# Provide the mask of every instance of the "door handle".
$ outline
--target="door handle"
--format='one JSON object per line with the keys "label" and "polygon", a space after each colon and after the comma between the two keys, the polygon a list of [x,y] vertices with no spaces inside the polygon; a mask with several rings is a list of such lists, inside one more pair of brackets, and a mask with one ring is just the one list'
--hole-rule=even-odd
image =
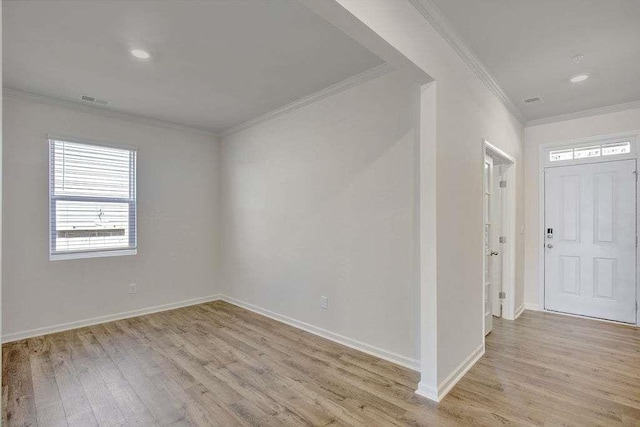
{"label": "door handle", "polygon": [[499,252],[495,251],[493,251],[489,254],[492,256],[496,256],[499,255]]}
{"label": "door handle", "polygon": [[552,249],[553,248],[553,244],[550,243],[546,245],[548,247],[546,248]]}

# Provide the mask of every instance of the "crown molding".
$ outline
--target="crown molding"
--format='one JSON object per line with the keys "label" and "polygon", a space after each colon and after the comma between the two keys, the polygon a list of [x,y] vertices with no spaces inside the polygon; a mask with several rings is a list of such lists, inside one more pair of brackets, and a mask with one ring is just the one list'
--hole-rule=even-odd
{"label": "crown molding", "polygon": [[437,6],[430,0],[408,0],[412,5],[447,42],[477,76],[498,99],[520,122],[524,123],[525,119],[522,112],[499,85],[496,80],[473,52],[466,44],[453,27],[445,18]]}
{"label": "crown molding", "polygon": [[230,128],[220,133],[220,137],[223,138],[277,117],[301,108],[358,85],[386,74],[393,70],[392,66],[386,63],[377,66],[321,90],[299,99],[291,103],[244,122]]}
{"label": "crown molding", "polygon": [[612,113],[620,112],[635,109],[640,109],[640,100],[626,103],[618,104],[602,107],[571,113],[528,121],[525,127],[530,127],[554,123],[564,121],[577,119]]}
{"label": "crown molding", "polygon": [[217,134],[214,132],[162,120],[154,119],[149,117],[122,112],[111,109],[102,108],[49,96],[7,87],[3,87],[3,97],[29,101],[36,103],[61,107],[73,110],[111,118],[123,120],[135,123],[164,128],[184,132],[188,132],[210,137],[216,138]]}

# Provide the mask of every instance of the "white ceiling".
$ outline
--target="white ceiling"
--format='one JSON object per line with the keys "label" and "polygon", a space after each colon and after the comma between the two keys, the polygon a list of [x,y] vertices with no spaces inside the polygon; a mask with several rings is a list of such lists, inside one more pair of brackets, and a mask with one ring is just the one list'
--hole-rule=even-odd
{"label": "white ceiling", "polygon": [[[501,87],[529,120],[538,119],[640,100],[640,0],[421,0],[426,6],[433,1],[449,23],[495,78]],[[586,71],[592,76],[582,84],[570,84],[569,77]],[[522,100],[541,95],[543,103],[525,105]],[[584,60],[577,65],[571,60],[575,54],[585,54]]]}
{"label": "white ceiling", "polygon": [[[7,87],[79,102],[82,94],[109,100],[107,108],[216,132],[224,130],[383,63],[379,58],[294,0],[196,1],[47,1],[3,2],[3,83]],[[152,57],[149,61],[134,60],[128,52],[134,46],[151,51]]]}

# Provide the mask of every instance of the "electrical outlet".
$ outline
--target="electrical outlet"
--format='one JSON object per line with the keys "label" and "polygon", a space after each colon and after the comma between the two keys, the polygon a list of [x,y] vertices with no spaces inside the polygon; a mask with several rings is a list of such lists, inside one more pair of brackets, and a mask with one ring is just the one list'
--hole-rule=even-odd
{"label": "electrical outlet", "polygon": [[328,297],[325,296],[321,296],[321,308],[326,309],[328,308]]}
{"label": "electrical outlet", "polygon": [[136,294],[137,292],[137,284],[135,283],[131,283],[129,284],[128,293],[131,294]]}

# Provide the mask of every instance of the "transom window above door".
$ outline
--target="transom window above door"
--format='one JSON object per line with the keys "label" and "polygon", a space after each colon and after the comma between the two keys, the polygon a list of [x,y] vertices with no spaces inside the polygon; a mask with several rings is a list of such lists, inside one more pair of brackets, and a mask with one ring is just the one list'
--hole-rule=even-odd
{"label": "transom window above door", "polygon": [[102,256],[135,254],[137,246],[136,219],[136,159],[137,153],[136,149],[110,147],[96,144],[59,139],[49,139],[50,155],[50,189],[49,193],[50,209],[50,260]]}
{"label": "transom window above door", "polygon": [[632,149],[632,140],[624,140],[622,141],[608,142],[600,144],[596,144],[592,143],[575,147],[550,150],[548,154],[548,162],[558,162],[605,157],[627,154],[631,153]]}

